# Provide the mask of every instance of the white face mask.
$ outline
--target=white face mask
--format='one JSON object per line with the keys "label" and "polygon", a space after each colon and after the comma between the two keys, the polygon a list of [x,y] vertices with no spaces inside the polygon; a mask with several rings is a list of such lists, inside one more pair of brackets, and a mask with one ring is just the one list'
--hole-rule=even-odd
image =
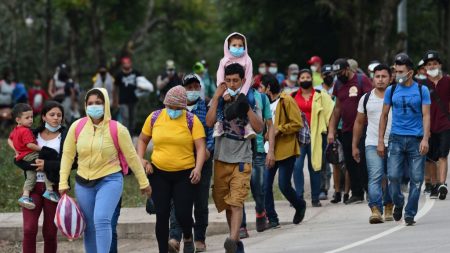
{"label": "white face mask", "polygon": [[267,71],[266,67],[260,67],[258,70],[258,71],[261,75],[265,75]]}
{"label": "white face mask", "polygon": [[312,72],[317,72],[318,68],[317,66],[313,65],[311,65],[310,68]]}
{"label": "white face mask", "polygon": [[269,67],[269,72],[274,75],[275,74],[276,74],[278,70],[277,71],[277,67]]}
{"label": "white face mask", "polygon": [[438,76],[440,73],[440,69],[438,68],[434,68],[436,69],[428,70],[427,69],[427,73],[430,77],[434,77],[433,78]]}

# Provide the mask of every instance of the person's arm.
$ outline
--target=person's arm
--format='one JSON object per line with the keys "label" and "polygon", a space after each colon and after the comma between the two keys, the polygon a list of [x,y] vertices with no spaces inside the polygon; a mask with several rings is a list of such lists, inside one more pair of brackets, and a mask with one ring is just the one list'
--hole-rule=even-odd
{"label": "person's arm", "polygon": [[340,118],[341,112],[340,104],[339,99],[336,99],[334,108],[331,116],[329,125],[328,130],[328,143],[333,143],[335,140],[336,132],[336,128]]}
{"label": "person's arm", "polygon": [[377,152],[380,157],[385,157],[385,147],[384,138],[386,130],[390,108],[391,107],[390,104],[384,104],[380,118],[379,129],[378,141]]}
{"label": "person's arm", "polygon": [[430,130],[430,105],[428,104],[423,104],[422,106],[423,124],[423,128],[424,132],[422,141],[421,141],[419,150],[421,154],[421,155],[425,155],[428,152],[429,148],[429,144]]}
{"label": "person's arm", "polygon": [[14,149],[15,153],[16,151],[14,147],[13,142],[9,137],[7,141],[8,143],[8,144],[13,151]]}
{"label": "person's arm", "polygon": [[158,90],[162,90],[169,82],[170,81],[168,77],[167,77],[163,79],[162,80],[162,76],[160,74],[157,78],[157,86]]}
{"label": "person's arm", "polygon": [[361,138],[364,125],[366,117],[364,113],[362,113],[358,112],[354,123],[352,141],[352,155],[354,160],[359,163],[360,161],[360,156],[359,143]]}
{"label": "person's arm", "polygon": [[250,107],[247,113],[247,116],[249,120],[249,122],[251,126],[256,133],[260,133],[263,131],[264,125],[264,124],[261,117],[259,117]]}
{"label": "person's arm", "polygon": [[253,82],[253,71],[252,62],[251,58],[247,55],[248,60],[246,61],[245,72],[245,77],[246,79],[244,84],[240,92],[246,95],[247,95],[248,92]]}
{"label": "person's arm", "polygon": [[218,87],[213,97],[210,102],[210,107],[207,113],[206,118],[206,125],[211,128],[213,128],[217,120],[217,109],[219,102],[219,100],[222,96],[227,88],[226,84],[225,83],[221,83]]}
{"label": "person's arm", "polygon": [[201,139],[196,139],[195,138],[194,143],[196,150],[196,162],[195,167],[192,171],[190,175],[191,182],[192,184],[196,184],[200,182],[201,178],[201,174],[204,163],[206,159],[206,147],[205,138],[199,138]]}
{"label": "person's arm", "polygon": [[51,98],[55,97],[54,96],[54,91],[53,93],[54,87],[54,80],[53,78],[49,81],[48,88],[48,93]]}
{"label": "person's arm", "polygon": [[275,138],[274,127],[272,119],[270,119],[266,121],[266,123],[268,134],[269,149],[267,153],[266,160],[266,165],[268,168],[272,168],[274,166],[275,162],[275,156],[274,152],[275,146]]}
{"label": "person's arm", "polygon": [[118,137],[120,149],[124,155],[130,168],[133,172],[139,184],[139,188],[142,190],[149,187],[149,182],[147,178],[141,161],[135,149],[130,135],[128,131],[124,126],[119,124],[118,127]]}
{"label": "person's arm", "polygon": [[59,191],[62,193],[66,192],[69,188],[69,184],[68,181],[72,166],[75,159],[76,153],[75,129],[78,123],[79,122],[75,122],[75,123],[71,125],[67,134],[63,147],[64,153],[63,151],[61,162],[60,174]]}
{"label": "person's arm", "polygon": [[33,143],[30,143],[26,144],[26,147],[34,151],[39,151],[41,150],[41,146],[40,148],[37,144]]}
{"label": "person's arm", "polygon": [[286,124],[282,125],[278,125],[277,129],[275,129],[275,135],[278,135],[279,133],[284,134],[293,134],[298,132],[303,126],[300,109],[299,108],[295,101],[289,96],[284,99],[280,101],[278,106],[284,106],[287,114],[289,118]]}

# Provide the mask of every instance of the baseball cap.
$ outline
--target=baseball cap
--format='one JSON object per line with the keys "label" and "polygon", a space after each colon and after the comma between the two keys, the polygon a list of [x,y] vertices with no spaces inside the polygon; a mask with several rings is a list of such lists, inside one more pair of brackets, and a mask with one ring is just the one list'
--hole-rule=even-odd
{"label": "baseball cap", "polygon": [[440,60],[439,53],[437,51],[433,50],[429,50],[424,54],[423,59],[425,65],[428,61],[434,60],[439,61],[437,62],[441,63],[441,58]]}
{"label": "baseball cap", "polygon": [[380,63],[379,61],[375,60],[373,61],[371,61],[368,66],[368,70],[371,72],[373,72],[375,67],[379,65]]}
{"label": "baseball cap", "polygon": [[192,73],[188,74],[186,74],[183,79],[182,85],[185,86],[186,86],[192,83],[196,82],[201,83],[199,78],[196,74]]}
{"label": "baseball cap", "polygon": [[299,71],[299,75],[301,75],[303,73],[309,73],[312,77],[312,71],[309,69],[304,68],[306,69],[302,69]]}
{"label": "baseball cap", "polygon": [[328,64],[324,64],[326,65],[322,66],[321,70],[322,74],[328,74],[332,73],[333,70],[332,65]]}
{"label": "baseball cap", "polygon": [[398,65],[405,65],[411,67],[411,68],[415,66],[414,65],[412,61],[409,56],[405,53],[400,53],[395,56],[394,63]]}
{"label": "baseball cap", "polygon": [[422,59],[418,62],[417,67],[418,68],[420,68],[424,66],[425,64],[424,60]]}
{"label": "baseball cap", "polygon": [[166,63],[166,69],[175,69],[175,62],[172,60],[167,60]]}
{"label": "baseball cap", "polygon": [[322,64],[322,59],[318,56],[312,56],[308,62],[306,62],[310,65],[315,64],[313,63],[318,63]]}
{"label": "baseball cap", "polygon": [[129,57],[123,57],[121,60],[121,62],[122,64],[131,63],[131,58]]}
{"label": "baseball cap", "polygon": [[347,60],[348,59],[343,58],[339,58],[334,62],[332,66],[333,72],[338,72],[347,68],[350,66]]}

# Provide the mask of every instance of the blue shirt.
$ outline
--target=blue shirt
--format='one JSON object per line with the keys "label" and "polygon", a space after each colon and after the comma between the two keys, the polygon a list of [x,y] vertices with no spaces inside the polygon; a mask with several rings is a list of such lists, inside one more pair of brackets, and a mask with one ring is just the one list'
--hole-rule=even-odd
{"label": "blue shirt", "polygon": [[[270,102],[267,96],[255,90],[254,92],[255,94],[256,106],[261,110],[262,114],[263,121],[272,119],[272,113],[270,109]],[[258,133],[256,138],[257,144],[257,152],[260,153],[265,153],[264,144],[264,137],[262,133]]]}
{"label": "blue shirt", "polygon": [[196,104],[196,107],[190,112],[196,115],[202,123],[203,126],[205,130],[206,140],[206,147],[211,153],[214,149],[214,146],[213,129],[206,126],[206,116],[208,109],[204,100],[203,99],[199,99]]}
{"label": "blue shirt", "polygon": [[430,93],[426,86],[422,86],[422,102],[420,96],[418,84],[414,82],[410,87],[399,84],[397,84],[391,102],[391,92],[392,86],[389,86],[386,90],[384,98],[384,104],[392,106],[392,123],[391,134],[407,136],[423,136],[422,105],[431,105]]}

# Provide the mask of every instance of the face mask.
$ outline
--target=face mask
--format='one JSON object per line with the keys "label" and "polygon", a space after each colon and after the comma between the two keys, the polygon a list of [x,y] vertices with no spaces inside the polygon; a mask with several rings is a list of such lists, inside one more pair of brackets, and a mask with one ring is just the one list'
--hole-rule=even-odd
{"label": "face mask", "polygon": [[278,70],[277,71],[277,67],[269,67],[269,72],[272,74],[276,74]]}
{"label": "face mask", "polygon": [[325,76],[323,79],[325,84],[329,86],[330,86],[332,85],[334,80],[333,76],[327,75],[329,76]]}
{"label": "face mask", "polygon": [[236,90],[233,90],[229,88],[227,90],[230,95],[230,96],[234,97],[239,94],[239,93],[241,89],[241,87]]}
{"label": "face mask", "polygon": [[317,66],[313,65],[311,65],[310,68],[312,72],[317,72],[318,68]]}
{"label": "face mask", "polygon": [[61,127],[61,125],[59,125],[56,127],[51,126],[51,125],[46,122],[45,123],[45,128],[49,131],[54,133],[54,132],[58,131]]}
{"label": "face mask", "polygon": [[86,110],[86,114],[92,118],[93,119],[99,119],[103,117],[104,113],[104,105],[89,105]]}
{"label": "face mask", "polygon": [[424,75],[422,74],[418,74],[414,77],[418,80],[425,80],[428,78]]}
{"label": "face mask", "polygon": [[342,74],[342,75],[337,76],[337,78],[340,82],[344,84],[348,82],[348,78],[347,76]]}
{"label": "face mask", "polygon": [[428,70],[427,69],[427,73],[430,77],[434,77],[433,78],[438,76],[440,73],[440,69],[438,68],[434,68],[436,69]]}
{"label": "face mask", "polygon": [[200,92],[201,91],[188,91],[186,92],[187,96],[187,100],[191,102],[197,101],[201,95]]}
{"label": "face mask", "polygon": [[370,72],[370,74],[369,74],[371,79],[375,78],[374,77],[374,73]]}
{"label": "face mask", "polygon": [[265,75],[267,71],[266,67],[260,67],[258,70],[258,71],[261,75]]}
{"label": "face mask", "polygon": [[190,112],[197,109],[197,104],[196,104],[189,106],[188,104],[187,109],[189,112]]}
{"label": "face mask", "polygon": [[243,47],[230,47],[230,52],[232,56],[236,57],[240,57],[244,54],[245,50]]}
{"label": "face mask", "polygon": [[408,73],[406,73],[402,75],[398,74],[396,74],[396,78],[395,79],[397,83],[401,84],[405,83],[407,79]]}
{"label": "face mask", "polygon": [[298,78],[298,75],[295,74],[291,74],[293,75],[290,75],[289,79],[291,80],[289,81],[296,82]]}
{"label": "face mask", "polygon": [[179,118],[182,114],[183,110],[176,110],[167,108],[167,113],[172,120],[175,119]]}
{"label": "face mask", "polygon": [[300,86],[304,89],[309,89],[312,85],[312,81],[302,81],[304,82],[300,82]]}

